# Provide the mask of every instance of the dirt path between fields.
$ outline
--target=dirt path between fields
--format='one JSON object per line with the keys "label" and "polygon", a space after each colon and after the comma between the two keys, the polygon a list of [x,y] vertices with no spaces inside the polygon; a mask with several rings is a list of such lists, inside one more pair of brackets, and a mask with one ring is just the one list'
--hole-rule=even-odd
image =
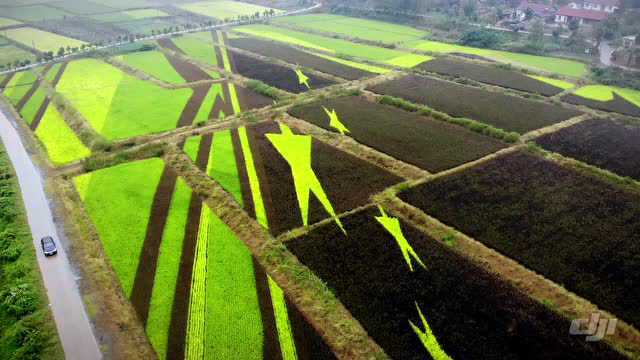
{"label": "dirt path between fields", "polygon": [[[35,131],[39,125],[45,112],[51,101],[51,96],[48,94],[38,110],[30,126],[31,130]],[[68,63],[64,62],[60,67],[58,71],[51,84],[51,88],[55,89],[63,74],[66,68]],[[40,80],[40,85],[42,85],[42,80]]]}

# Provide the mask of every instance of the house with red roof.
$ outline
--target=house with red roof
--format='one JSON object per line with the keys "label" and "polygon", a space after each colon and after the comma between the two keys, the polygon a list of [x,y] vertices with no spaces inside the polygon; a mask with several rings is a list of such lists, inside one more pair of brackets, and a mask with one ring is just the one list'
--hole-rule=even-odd
{"label": "house with red roof", "polygon": [[619,0],[584,0],[581,2],[572,1],[566,6],[560,8],[555,15],[555,22],[559,24],[566,24],[576,19],[581,24],[590,24],[599,22],[604,20],[611,14],[618,10],[620,6]]}

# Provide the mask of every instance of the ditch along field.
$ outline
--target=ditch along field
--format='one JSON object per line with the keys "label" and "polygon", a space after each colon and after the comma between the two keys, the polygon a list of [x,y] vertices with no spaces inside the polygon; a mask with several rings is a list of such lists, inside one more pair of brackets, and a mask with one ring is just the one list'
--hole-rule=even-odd
{"label": "ditch along field", "polygon": [[577,105],[584,105],[592,108],[609,112],[613,112],[636,117],[640,117],[640,91],[630,89],[613,87],[602,85],[590,85],[578,89],[573,93],[563,96],[561,100]]}
{"label": "ditch along field", "polygon": [[598,306],[615,314],[637,328],[640,324],[640,299],[634,286],[638,279],[639,254],[638,239],[640,232],[640,194],[637,189],[627,188],[591,173],[560,165],[525,151],[506,155],[464,171],[430,181],[398,194],[401,199],[430,215],[468,235],[594,303]]}
{"label": "ditch along field", "polygon": [[[333,359],[332,353],[319,336],[285,297],[282,291],[257,263],[247,248],[234,234],[191,190],[184,180],[158,157],[123,164],[76,176],[73,181],[88,216],[95,225],[105,251],[126,296],[130,299],[139,318],[145,327],[151,343],[160,359],[204,359],[215,358],[270,359],[276,358]],[[198,166],[222,184],[241,203],[243,198],[240,187],[232,136],[228,130],[200,139],[190,139],[185,145],[186,151],[197,160]]]}
{"label": "ditch along field", "polygon": [[473,62],[458,60],[451,58],[442,57],[419,65],[417,69],[435,73],[457,77],[466,78],[485,83],[527,92],[548,96],[556,95],[568,89],[573,88],[574,84],[555,79],[540,77],[533,77],[518,71],[501,68],[495,65],[483,65]]}
{"label": "ditch along field", "polygon": [[468,118],[488,124],[500,129],[517,132],[521,134],[557,123],[581,115],[580,112],[557,105],[523,98],[506,94],[502,92],[491,91],[476,87],[467,86],[435,78],[413,75],[408,75],[403,77],[370,87],[367,89],[379,94],[402,98],[412,102],[422,104],[455,117]]}
{"label": "ditch along field", "polygon": [[545,149],[586,163],[612,172],[618,175],[631,178],[640,181],[640,122],[636,120],[619,120],[589,119],[578,124],[538,138],[534,141]]}
{"label": "ditch along field", "polygon": [[329,223],[285,244],[302,262],[323,279],[377,343],[394,359],[516,359],[529,358],[552,359],[613,359],[624,358],[602,343],[589,343],[568,333],[570,322],[547,307],[528,298],[519,291],[487,271],[455,253],[443,242],[431,238],[394,217],[373,207],[341,218],[344,231],[333,223]]}
{"label": "ditch along field", "polygon": [[361,97],[340,97],[293,107],[288,113],[293,116],[312,123],[329,131],[340,132],[340,126],[332,123],[328,113],[334,112],[338,115],[338,120],[346,129],[345,133],[361,143],[402,161],[432,172],[439,172],[478,159],[503,148],[506,144],[494,139],[446,122],[404,111],[394,107],[370,102]]}

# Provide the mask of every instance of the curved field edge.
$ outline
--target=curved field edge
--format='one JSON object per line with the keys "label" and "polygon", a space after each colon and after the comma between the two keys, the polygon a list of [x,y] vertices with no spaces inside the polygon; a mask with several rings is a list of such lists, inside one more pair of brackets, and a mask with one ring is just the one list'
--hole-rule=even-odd
{"label": "curved field edge", "polygon": [[640,108],[640,91],[636,90],[604,85],[589,85],[577,89],[573,94],[587,99],[604,102],[610,101],[614,99],[614,93],[616,93],[625,99]]}
{"label": "curved field edge", "polygon": [[64,359],[64,354],[58,338],[52,314],[49,312],[47,295],[41,279],[40,272],[35,256],[33,242],[22,203],[18,183],[3,145],[0,142],[0,191],[3,195],[0,207],[0,268],[0,297],[3,304],[0,308],[0,358],[7,359],[19,358],[26,355],[45,360]]}

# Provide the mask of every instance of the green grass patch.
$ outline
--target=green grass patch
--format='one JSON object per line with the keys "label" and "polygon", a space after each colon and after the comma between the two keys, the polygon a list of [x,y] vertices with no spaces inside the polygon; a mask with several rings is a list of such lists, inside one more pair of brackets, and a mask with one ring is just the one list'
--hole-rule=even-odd
{"label": "green grass patch", "polygon": [[354,43],[348,41],[315,35],[276,27],[267,25],[249,25],[234,28],[234,31],[268,39],[300,46],[331,53],[339,57],[347,56],[402,67],[412,67],[432,58],[427,56],[409,53],[396,50],[373,46]]}
{"label": "green grass patch", "polygon": [[121,12],[100,14],[96,15],[92,15],[91,18],[97,21],[110,23],[117,22],[121,22],[139,20],[152,18],[165,17],[170,16],[167,13],[157,9],[140,9],[136,10],[132,10],[126,11]]}
{"label": "green grass patch", "polygon": [[89,149],[80,141],[76,135],[63,119],[61,115],[53,105],[50,105],[45,112],[41,121],[35,133],[38,139],[42,142],[51,161],[56,165],[62,165],[88,157],[91,153]]}
{"label": "green grass patch", "polygon": [[166,359],[166,354],[175,292],[180,265],[183,244],[192,191],[182,178],[178,178],[172,199],[160,249],[158,261],[146,330],[150,341],[160,359]]}
{"label": "green grass patch", "polygon": [[526,75],[528,76],[539,81],[544,82],[556,87],[560,88],[564,90],[567,90],[572,88],[575,87],[575,84],[563,80],[557,79],[542,76],[530,75]]}
{"label": "green grass patch", "polygon": [[[124,73],[120,70],[106,63],[93,59],[84,59],[71,62],[68,66],[59,83],[57,88],[89,122],[95,130],[109,140],[120,139],[171,130],[175,128],[178,120],[193,90],[188,88],[182,89],[166,89],[149,82],[143,81]],[[86,96],[89,92],[93,96]]]}
{"label": "green grass patch", "polygon": [[379,21],[328,14],[311,14],[301,16],[285,17],[274,19],[271,23],[278,24],[291,25],[307,29],[371,41],[389,44],[401,43],[407,41],[420,39],[426,37],[429,33],[407,26]]}
{"label": "green grass patch", "polygon": [[[222,0],[220,1],[204,1],[186,4],[178,5],[181,9],[194,13],[218,19],[220,20],[229,19],[235,20],[240,16],[251,16],[258,12],[262,15],[267,10],[271,10],[271,8],[242,2]],[[273,10],[277,12],[282,12],[279,10]]]}
{"label": "green grass patch", "polygon": [[364,63],[361,63],[344,59],[339,58],[323,54],[317,53],[313,53],[314,55],[339,63],[355,68],[356,68],[374,73],[381,74],[387,73],[392,70],[385,68],[376,66]]}
{"label": "green grass patch", "polygon": [[31,71],[17,72],[9,82],[3,92],[3,93],[9,100],[13,105],[17,105],[19,101],[23,98],[32,86],[37,79],[36,75]]}
{"label": "green grass patch", "polygon": [[[13,45],[8,45],[0,47],[0,65],[5,65],[9,64],[13,65],[16,60],[21,62],[27,60],[34,61],[36,58],[36,56],[30,52]],[[3,40],[0,38],[0,42]]]}
{"label": "green grass patch", "polygon": [[116,273],[126,296],[130,296],[138,265],[139,257],[145,237],[152,204],[164,165],[163,161],[158,158],[144,160],[127,163],[81,175],[73,179],[79,192],[82,196],[86,211],[95,225],[108,258]]}
{"label": "green grass patch", "polygon": [[247,174],[249,180],[252,197],[254,204],[256,219],[263,227],[268,228],[268,220],[264,203],[262,199],[262,196],[260,188],[260,184],[256,169],[245,126],[238,129],[238,133],[241,144],[242,151],[244,155]]}
{"label": "green grass patch", "polygon": [[178,37],[172,39],[175,45],[187,55],[195,60],[214,66],[218,66],[211,33],[208,32],[204,33],[189,34]]}
{"label": "green grass patch", "polygon": [[497,61],[531,69],[541,71],[577,78],[582,77],[587,74],[587,65],[577,61],[565,59],[517,53],[488,49],[483,49],[441,42],[421,40],[409,43],[407,46],[418,50],[439,53],[461,53],[475,55],[491,59]]}
{"label": "green grass patch", "polygon": [[209,175],[215,180],[227,191],[233,195],[235,199],[239,204],[243,205],[241,186],[238,173],[231,134],[231,130],[225,130],[214,134],[209,162]]}
{"label": "green grass patch", "polygon": [[20,22],[12,19],[1,17],[0,18],[0,28],[9,26],[18,25],[22,23]]}
{"label": "green grass patch", "polygon": [[3,35],[10,39],[42,52],[52,51],[56,53],[60,47],[79,47],[85,43],[83,41],[29,27],[25,27],[21,28],[17,28],[3,31]]}
{"label": "green grass patch", "polygon": [[178,73],[169,62],[163,53],[159,51],[143,51],[141,52],[130,53],[116,57],[119,60],[136,69],[144,72],[160,80],[173,84],[181,84],[186,82]]}
{"label": "green grass patch", "polygon": [[614,92],[640,108],[640,91],[630,89],[604,85],[589,85],[580,88],[575,91],[574,94],[581,97],[593,100],[605,102],[613,100],[614,96]]}

